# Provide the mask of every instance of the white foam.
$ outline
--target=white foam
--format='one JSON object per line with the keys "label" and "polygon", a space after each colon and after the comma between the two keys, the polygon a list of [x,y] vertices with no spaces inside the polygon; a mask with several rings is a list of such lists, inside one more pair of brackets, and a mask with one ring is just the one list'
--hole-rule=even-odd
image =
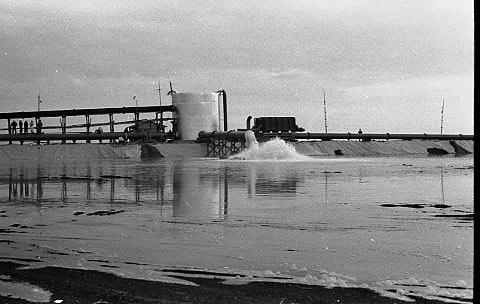
{"label": "white foam", "polygon": [[279,138],[274,138],[274,139],[264,143],[259,144],[255,144],[256,141],[250,143],[249,148],[233,156],[229,157],[229,159],[234,160],[277,160],[300,161],[307,161],[312,159],[309,157],[298,153],[292,145],[286,142]]}
{"label": "white foam", "polygon": [[52,293],[37,286],[22,282],[14,282],[9,280],[9,278],[0,279],[0,295],[8,297],[26,300],[30,302],[38,303],[42,303],[49,302],[52,295]]}

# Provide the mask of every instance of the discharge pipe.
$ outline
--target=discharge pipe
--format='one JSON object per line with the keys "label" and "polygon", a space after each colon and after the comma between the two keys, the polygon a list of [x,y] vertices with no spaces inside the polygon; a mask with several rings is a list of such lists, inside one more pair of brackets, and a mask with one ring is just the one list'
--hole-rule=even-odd
{"label": "discharge pipe", "polygon": [[248,116],[247,120],[246,121],[246,126],[247,130],[250,130],[251,128],[251,122],[252,116]]}
{"label": "discharge pipe", "polygon": [[[286,132],[283,133],[279,132],[273,133],[260,133],[259,137],[270,138],[278,137],[282,138],[311,140],[318,139],[324,140],[341,139],[348,140],[352,139],[373,140],[375,139],[386,140],[392,139],[407,140],[471,140],[475,139],[473,135],[451,134],[425,134],[427,133],[419,134],[389,134],[391,133],[382,134],[372,133],[368,134],[346,133],[332,133]],[[234,139],[245,138],[245,131],[212,132],[200,131],[198,137],[201,139]]]}
{"label": "discharge pipe", "polygon": [[224,131],[228,131],[227,118],[227,96],[225,91],[224,90],[220,90],[216,92],[220,94],[221,94],[223,98],[223,112],[224,120],[223,118],[224,124]]}

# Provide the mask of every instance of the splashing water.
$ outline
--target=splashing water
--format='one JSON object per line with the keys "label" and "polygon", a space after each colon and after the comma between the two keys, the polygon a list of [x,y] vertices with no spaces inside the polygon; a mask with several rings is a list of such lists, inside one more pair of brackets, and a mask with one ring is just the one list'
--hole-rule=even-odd
{"label": "splashing water", "polygon": [[298,153],[292,145],[286,142],[279,138],[276,138],[267,142],[259,144],[256,141],[249,145],[249,148],[235,155],[229,157],[229,159],[234,160],[284,160],[303,161],[310,160],[310,158],[304,155]]}
{"label": "splashing water", "polygon": [[246,147],[250,149],[253,148],[258,147],[258,143],[256,139],[256,137],[253,131],[249,130],[248,129],[245,133]]}

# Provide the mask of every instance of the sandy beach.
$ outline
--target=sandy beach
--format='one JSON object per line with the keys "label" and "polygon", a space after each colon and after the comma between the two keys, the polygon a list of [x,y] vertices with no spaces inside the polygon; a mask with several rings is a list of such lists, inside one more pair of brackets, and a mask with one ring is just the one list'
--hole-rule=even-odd
{"label": "sandy beach", "polygon": [[[360,288],[328,288],[297,284],[287,284],[268,282],[255,282],[243,285],[225,285],[221,276],[214,278],[188,278],[195,286],[122,278],[105,272],[55,267],[48,267],[36,269],[21,269],[22,263],[0,262],[0,274],[3,281],[8,276],[8,281],[28,283],[40,287],[43,291],[36,294],[27,295],[31,300],[0,296],[1,303],[24,304],[35,302],[42,302],[42,298],[50,298],[49,303],[174,303],[297,303],[375,303],[383,304],[410,303],[409,301],[403,301],[382,296],[372,290]],[[416,303],[424,304],[444,302],[413,297]]]}

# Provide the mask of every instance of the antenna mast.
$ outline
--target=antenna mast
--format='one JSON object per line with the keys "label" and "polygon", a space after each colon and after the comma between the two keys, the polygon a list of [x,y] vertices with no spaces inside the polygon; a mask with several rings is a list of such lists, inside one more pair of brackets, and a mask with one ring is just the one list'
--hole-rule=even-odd
{"label": "antenna mast", "polygon": [[[160,81],[158,81],[158,88],[159,102],[160,108],[162,105],[161,96],[161,92]],[[164,110],[160,109],[160,126],[162,133],[163,131],[163,111]]]}
{"label": "antenna mast", "polygon": [[323,98],[324,96],[323,100],[324,112],[325,130],[325,133],[328,133],[327,124],[327,120],[326,105],[325,94],[325,90],[323,90],[324,95]]}
{"label": "antenna mast", "polygon": [[442,104],[441,115],[441,119],[440,134],[443,134],[443,126],[444,110],[444,100],[443,98]]}
{"label": "antenna mast", "polygon": [[157,91],[158,89],[159,101],[159,105],[162,106],[161,95],[161,91],[160,82],[158,82],[158,87]]}

